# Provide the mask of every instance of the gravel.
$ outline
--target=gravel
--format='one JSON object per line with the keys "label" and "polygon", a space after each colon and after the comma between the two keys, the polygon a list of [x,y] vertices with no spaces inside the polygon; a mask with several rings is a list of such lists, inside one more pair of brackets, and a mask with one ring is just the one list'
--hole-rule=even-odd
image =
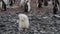
{"label": "gravel", "polygon": [[[45,15],[33,14],[27,14],[29,18],[30,24],[29,30],[28,28],[26,31],[22,30],[19,31],[18,27],[19,28],[17,21],[18,17],[18,14],[7,13],[3,13],[1,14],[0,15],[0,34],[20,34],[18,33],[23,34],[60,34],[60,19],[57,17],[53,17],[53,14],[49,13],[43,14]],[[48,14],[49,14],[49,15],[48,16]]]}

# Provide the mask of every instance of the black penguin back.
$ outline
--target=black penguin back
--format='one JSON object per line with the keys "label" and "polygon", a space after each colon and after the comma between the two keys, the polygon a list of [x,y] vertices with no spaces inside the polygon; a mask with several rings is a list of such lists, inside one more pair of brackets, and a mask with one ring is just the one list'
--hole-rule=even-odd
{"label": "black penguin back", "polygon": [[27,1],[24,6],[26,6],[24,8],[26,13],[27,11],[28,13],[28,6]]}
{"label": "black penguin back", "polygon": [[6,3],[2,0],[2,7],[4,10],[5,12],[6,10]]}

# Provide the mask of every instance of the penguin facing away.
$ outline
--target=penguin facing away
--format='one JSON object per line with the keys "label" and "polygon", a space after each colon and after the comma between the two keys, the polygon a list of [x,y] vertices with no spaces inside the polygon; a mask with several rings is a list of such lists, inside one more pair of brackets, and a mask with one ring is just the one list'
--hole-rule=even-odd
{"label": "penguin facing away", "polygon": [[27,0],[24,6],[24,10],[25,12],[29,12],[31,8],[30,6],[30,2],[28,1]]}
{"label": "penguin facing away", "polygon": [[53,7],[53,14],[57,14],[57,12],[59,9],[58,4],[55,3]]}
{"label": "penguin facing away", "polygon": [[29,19],[27,15],[23,14],[20,14],[18,15],[19,19],[19,31],[21,27],[23,29],[28,29],[29,27]]}
{"label": "penguin facing away", "polygon": [[24,8],[26,13],[27,11],[28,13],[28,6],[27,1],[24,6],[26,6]]}

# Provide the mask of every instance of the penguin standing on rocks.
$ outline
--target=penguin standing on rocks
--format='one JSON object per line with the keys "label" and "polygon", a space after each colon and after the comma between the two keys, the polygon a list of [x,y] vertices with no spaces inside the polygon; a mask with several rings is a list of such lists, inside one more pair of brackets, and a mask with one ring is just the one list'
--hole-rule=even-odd
{"label": "penguin standing on rocks", "polygon": [[38,8],[42,7],[42,1],[40,0],[38,0],[37,8],[38,6]]}
{"label": "penguin standing on rocks", "polygon": [[53,6],[53,14],[57,14],[58,8],[59,8],[57,3],[56,2]]}
{"label": "penguin standing on rocks", "polygon": [[24,6],[24,10],[25,12],[29,12],[30,10],[30,2],[28,1],[27,0]]}
{"label": "penguin standing on rocks", "polygon": [[20,14],[18,15],[19,19],[19,30],[21,30],[21,28],[24,29],[24,30],[29,28],[29,19],[27,15],[23,14]]}
{"label": "penguin standing on rocks", "polygon": [[28,8],[27,1],[24,6],[26,6],[24,8],[26,13],[27,11],[28,13]]}
{"label": "penguin standing on rocks", "polygon": [[6,3],[2,0],[1,0],[2,2],[2,7],[3,11],[6,11]]}

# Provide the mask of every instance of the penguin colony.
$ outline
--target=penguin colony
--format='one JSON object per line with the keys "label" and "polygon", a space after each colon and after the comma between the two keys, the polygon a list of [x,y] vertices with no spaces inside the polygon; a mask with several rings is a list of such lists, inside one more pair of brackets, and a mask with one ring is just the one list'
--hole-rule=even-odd
{"label": "penguin colony", "polygon": [[[53,14],[57,14],[57,12],[59,8],[59,1],[57,0],[38,0],[37,3],[37,7],[40,8],[41,8],[43,4],[41,3],[44,3],[44,6],[48,6],[48,1],[52,1],[53,9]],[[28,29],[29,27],[29,20],[27,16],[28,15],[22,14],[20,14],[18,15],[19,19],[19,30],[20,28],[24,29]],[[20,4],[21,2],[20,6],[23,7],[24,7],[24,11],[27,12],[29,12],[31,8],[30,4],[30,0],[21,0]]]}
{"label": "penguin colony", "polygon": [[0,8],[4,11],[8,10],[6,9],[7,7],[7,5],[12,6],[15,1],[16,0],[0,0]]}
{"label": "penguin colony", "polygon": [[[52,1],[53,9],[53,14],[57,14],[57,12],[59,9],[59,1],[57,0],[37,0],[37,7],[40,8],[41,8],[43,4],[41,3],[44,3],[44,6],[48,6],[48,1]],[[29,20],[27,15],[24,14],[20,14],[18,15],[19,19],[19,28],[28,29],[29,27]],[[21,0],[20,3],[20,7],[24,7],[24,10],[25,12],[29,12],[31,10],[30,1],[31,0]],[[13,3],[15,3],[15,0],[0,0],[0,3],[3,11],[4,11],[8,10],[6,9],[7,7],[6,8],[7,5],[12,6],[13,6]]]}
{"label": "penguin colony", "polygon": [[[53,14],[56,14],[59,9],[59,0],[37,0],[37,7],[40,8],[41,8],[43,4],[41,3],[44,3],[44,6],[48,6],[48,1],[52,1],[53,9]],[[24,7],[24,11],[27,12],[29,12],[31,10],[30,1],[32,0],[20,0],[20,7]],[[0,0],[0,5],[2,9],[2,10],[6,11],[7,9],[6,10],[7,6],[6,8],[7,5],[12,6],[13,6],[13,3],[15,3],[15,0]]]}

